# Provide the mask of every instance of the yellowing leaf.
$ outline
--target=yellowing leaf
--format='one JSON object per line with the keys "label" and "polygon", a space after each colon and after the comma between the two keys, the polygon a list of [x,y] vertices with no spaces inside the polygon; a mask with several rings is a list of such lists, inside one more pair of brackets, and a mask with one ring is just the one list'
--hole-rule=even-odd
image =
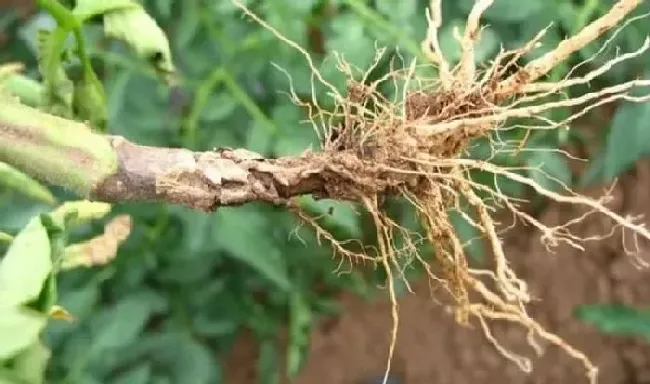
{"label": "yellowing leaf", "polygon": [[25,67],[22,63],[7,63],[5,64],[0,65],[0,81],[9,76],[19,72]]}
{"label": "yellowing leaf", "polygon": [[105,33],[107,37],[117,39],[123,41],[128,44],[133,51],[141,58],[146,60],[150,60],[156,69],[165,73],[170,73],[174,72],[174,67],[171,56],[171,52],[169,44],[164,32],[155,21],[141,6],[137,7],[108,12],[104,14],[104,21]]}
{"label": "yellowing leaf", "polygon": [[101,14],[133,8],[139,8],[139,4],[131,0],[77,0],[76,5],[72,13],[79,20],[83,22],[88,19]]}
{"label": "yellowing leaf", "polygon": [[58,220],[62,220],[69,215],[75,213],[78,215],[72,224],[75,225],[82,224],[93,220],[97,220],[102,218],[110,212],[112,208],[111,204],[100,202],[94,202],[86,200],[81,200],[79,201],[65,202],[56,209],[51,215]]}
{"label": "yellowing leaf", "polygon": [[0,244],[9,244],[12,242],[13,242],[14,237],[12,235],[2,232],[0,232]]}
{"label": "yellowing leaf", "polygon": [[130,216],[126,215],[121,215],[116,217],[106,225],[104,234],[93,238],[85,242],[71,245],[66,248],[64,260],[62,266],[65,269],[70,269],[82,266],[89,267],[97,265],[104,265],[111,261],[116,256],[118,249],[122,242],[128,238],[132,227],[132,222]]}
{"label": "yellowing leaf", "polygon": [[71,322],[75,321],[74,317],[64,308],[60,306],[56,305],[54,305],[51,309],[49,315],[52,318],[58,320],[63,320]]}

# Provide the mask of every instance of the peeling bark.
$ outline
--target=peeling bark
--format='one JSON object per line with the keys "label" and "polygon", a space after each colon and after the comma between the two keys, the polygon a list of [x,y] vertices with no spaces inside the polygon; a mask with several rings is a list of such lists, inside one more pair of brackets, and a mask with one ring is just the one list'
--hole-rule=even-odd
{"label": "peeling bark", "polygon": [[114,136],[109,139],[118,156],[118,171],[98,185],[90,194],[91,199],[109,202],[139,201],[144,202],[165,202],[182,205],[205,212],[213,211],[221,206],[238,205],[254,201],[262,201],[274,204],[285,204],[289,198],[305,194],[314,194],[320,198],[330,195],[326,186],[328,175],[328,163],[336,163],[331,154],[319,153],[307,153],[301,156],[275,159],[266,159],[259,155],[244,149],[221,148],[206,152],[194,152],[185,149],[142,146],[132,143],[121,137]]}

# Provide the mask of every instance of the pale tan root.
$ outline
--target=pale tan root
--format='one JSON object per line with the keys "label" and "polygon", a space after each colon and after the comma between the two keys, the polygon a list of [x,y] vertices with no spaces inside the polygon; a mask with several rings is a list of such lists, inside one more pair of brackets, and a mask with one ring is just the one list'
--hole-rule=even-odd
{"label": "pale tan root", "polygon": [[[337,240],[319,223],[320,219],[309,216],[293,203],[289,207],[316,232],[317,238],[326,240],[343,261],[381,266],[387,273],[386,285],[392,305],[393,324],[384,380],[388,378],[396,343],[399,321],[395,279],[405,280],[405,270],[413,261],[421,264],[432,282],[446,290],[453,299],[457,323],[468,325],[472,317],[478,321],[487,339],[505,357],[527,372],[532,369],[531,360],[508,351],[493,335],[488,322],[497,320],[517,324],[527,330],[527,342],[537,355],[542,353],[541,339],[583,363],[590,382],[595,382],[596,368],[587,356],[541,326],[528,315],[525,307],[533,298],[526,282],[518,278],[510,266],[500,238],[505,230],[493,218],[497,208],[512,212],[513,227],[518,221],[535,228],[549,252],[562,243],[583,250],[585,242],[601,240],[621,230],[636,248],[628,251],[638,254],[639,239],[650,240],[650,232],[639,218],[621,216],[607,207],[608,194],[598,200],[580,195],[558,181],[559,190],[549,190],[523,174],[528,168],[503,168],[489,162],[463,158],[473,139],[489,137],[494,157],[500,150],[514,152],[528,150],[522,143],[502,141],[498,133],[521,125],[505,125],[510,119],[529,118],[541,122],[539,126],[526,125],[526,129],[558,129],[598,106],[618,100],[641,102],[650,100],[650,94],[632,97],[628,92],[650,86],[650,80],[634,80],[577,96],[548,100],[568,88],[588,83],[620,63],[638,56],[650,48],[648,39],[636,52],[621,55],[578,78],[567,77],[553,84],[536,81],[569,56],[617,25],[640,4],[642,0],[621,0],[606,14],[558,45],[555,49],[526,65],[507,78],[503,78],[520,58],[541,44],[546,28],[521,48],[500,53],[483,72],[476,70],[473,45],[480,39],[480,17],[494,1],[477,0],[468,18],[463,35],[456,33],[462,54],[459,63],[452,69],[440,50],[437,33],[442,24],[439,0],[432,0],[427,13],[428,31],[422,45],[423,52],[439,70],[439,79],[425,79],[415,75],[417,64],[413,62],[401,69],[393,69],[378,80],[366,85],[368,75],[386,52],[379,48],[371,68],[365,71],[348,64],[341,55],[335,55],[338,70],[348,78],[347,91],[338,91],[322,77],[306,51],[284,37],[237,1],[232,0],[248,15],[304,55],[316,79],[327,87],[336,107],[330,111],[323,110],[312,93],[310,103],[301,101],[291,85],[290,100],[309,109],[309,119],[322,141],[320,149],[333,157],[326,170],[333,175],[328,197],[355,201],[366,209],[375,224],[377,245],[374,249],[352,241]],[[520,208],[527,201],[506,196],[497,185],[493,188],[472,181],[471,171],[485,172],[514,181],[555,202],[583,208],[582,212],[558,226],[548,226]],[[480,233],[492,253],[494,267],[487,269],[470,268],[465,250],[448,215],[453,209]],[[413,206],[424,229],[423,235],[411,233],[382,212],[380,200],[385,197],[403,198]],[[611,231],[579,237],[571,232],[571,227],[595,215],[602,215],[613,222]],[[579,111],[559,123],[542,116],[551,109],[579,107]],[[391,84],[402,99],[388,100],[378,89],[381,84]],[[424,241],[433,248],[436,257],[421,254],[420,247]]]}
{"label": "pale tan root", "polygon": [[460,43],[461,51],[461,58],[459,64],[459,77],[461,87],[470,88],[474,85],[476,73],[474,51],[474,44],[479,40],[480,24],[480,17],[492,4],[494,0],[477,0],[474,5],[468,17],[463,37],[460,37],[458,31],[456,31],[457,39]]}
{"label": "pale tan root", "polygon": [[500,84],[497,93],[506,96],[515,94],[524,85],[534,82],[542,76],[546,74],[560,63],[564,61],[572,54],[580,50],[606,32],[616,26],[629,14],[633,11],[641,4],[642,0],[619,0],[612,8],[609,12],[585,27],[579,33],[559,43],[556,49],[549,52],[540,58],[529,63],[523,68]]}
{"label": "pale tan root", "polygon": [[444,56],[440,47],[438,36],[438,31],[442,24],[441,0],[431,0],[426,16],[428,24],[427,38],[421,42],[422,50],[432,63],[437,65],[440,72],[439,76],[443,86],[446,89],[450,89],[453,81],[449,64]]}

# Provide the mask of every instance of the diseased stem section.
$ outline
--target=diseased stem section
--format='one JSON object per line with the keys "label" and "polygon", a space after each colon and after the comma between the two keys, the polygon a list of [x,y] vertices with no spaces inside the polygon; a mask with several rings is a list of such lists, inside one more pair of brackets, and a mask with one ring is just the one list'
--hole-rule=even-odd
{"label": "diseased stem section", "polygon": [[184,149],[150,147],[133,144],[121,137],[111,137],[110,141],[119,159],[119,168],[116,173],[99,184],[90,195],[93,199],[109,202],[135,201],[164,202],[182,205],[205,212],[212,211],[221,206],[238,205],[261,200],[272,204],[285,204],[290,198],[305,194],[312,194],[318,197],[336,196],[344,200],[345,196],[337,195],[336,188],[331,188],[328,181],[333,175],[331,168],[354,160],[347,154],[332,155],[323,153],[307,153],[302,156],[273,159],[264,159],[259,155],[244,149],[217,149],[207,152],[194,152]]}
{"label": "diseased stem section", "polygon": [[[316,198],[330,197],[345,200],[356,199],[348,191],[362,173],[354,173],[355,169],[363,169],[368,180],[374,180],[376,171],[352,152],[318,153],[307,152],[301,156],[269,159],[244,149],[217,149],[205,152],[194,152],[179,148],[163,148],[138,145],[118,136],[105,136],[91,131],[86,125],[54,116],[20,104],[9,98],[0,99],[0,160],[44,182],[63,187],[80,196],[106,202],[163,202],[182,205],[205,212],[216,210],[219,206],[239,205],[260,200],[273,204],[284,204],[293,197],[311,193]],[[388,189],[388,184],[368,182],[365,187],[381,193]]]}

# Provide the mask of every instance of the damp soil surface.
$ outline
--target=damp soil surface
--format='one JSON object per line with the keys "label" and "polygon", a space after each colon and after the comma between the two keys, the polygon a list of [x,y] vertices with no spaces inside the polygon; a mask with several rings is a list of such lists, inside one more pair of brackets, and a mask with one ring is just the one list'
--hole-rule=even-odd
{"label": "damp soil surface", "polygon": [[[562,246],[550,254],[540,242],[538,234],[528,228],[518,227],[505,234],[506,253],[515,271],[528,282],[536,301],[529,306],[529,315],[587,354],[599,368],[599,383],[610,384],[650,383],[650,344],[637,337],[608,336],[573,317],[574,309],[581,304],[614,302],[643,306],[650,302],[650,269],[639,270],[624,253],[622,237],[618,234],[604,241],[588,243],[584,252]],[[526,345],[526,335],[520,328],[506,324],[494,324],[494,335],[510,349],[533,357],[533,372],[524,374],[516,365],[502,357],[487,341],[478,327],[460,327],[440,303],[433,300],[429,283],[423,280],[414,285],[414,294],[404,294],[399,300],[400,323],[393,370],[398,382],[405,384],[466,384],[502,382],[514,384],[551,383],[587,383],[583,365],[554,347],[549,347],[541,358],[535,358],[534,352]],[[313,332],[310,357],[296,384],[360,384],[381,383],[369,379],[381,377],[385,366],[391,327],[391,304],[386,300],[367,302],[348,294],[340,297],[345,309],[343,315],[334,320],[326,320]],[[641,214],[650,219],[650,161],[644,161],[621,177],[613,191],[614,200],[609,206],[624,216]],[[255,384],[255,362],[257,349],[248,337],[242,337],[233,350],[228,360],[228,383]],[[563,223],[575,215],[566,206],[550,205],[537,215],[547,225]],[[594,218],[580,223],[573,231],[582,234],[607,231],[612,225],[606,220]],[[583,193],[596,197],[604,191],[601,186]],[[650,252],[646,250],[642,257],[650,261]],[[444,296],[442,291],[433,297]]]}

